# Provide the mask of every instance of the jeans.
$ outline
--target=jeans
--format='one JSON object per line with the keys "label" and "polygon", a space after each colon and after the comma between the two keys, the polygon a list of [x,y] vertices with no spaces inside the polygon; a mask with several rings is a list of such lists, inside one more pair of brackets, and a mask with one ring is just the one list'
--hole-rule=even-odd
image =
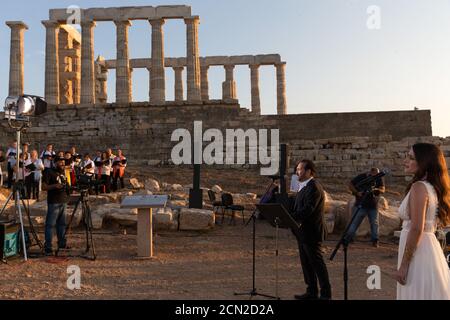
{"label": "jeans", "polygon": [[66,228],[66,213],[65,215],[66,204],[64,203],[61,204],[57,203],[48,203],[48,209],[46,218],[45,229],[45,243],[44,247],[46,252],[52,252],[52,240],[54,232],[55,226],[58,242],[58,248],[66,248],[66,240],[65,236]]}
{"label": "jeans", "polygon": [[[368,217],[370,225],[371,233],[371,241],[374,242],[379,240],[379,228],[378,213],[378,209],[374,208],[361,208],[358,212],[353,221],[353,222],[349,228],[348,232],[345,238],[348,241],[352,241],[360,225],[366,216]],[[353,207],[352,216],[356,213],[357,207]]]}

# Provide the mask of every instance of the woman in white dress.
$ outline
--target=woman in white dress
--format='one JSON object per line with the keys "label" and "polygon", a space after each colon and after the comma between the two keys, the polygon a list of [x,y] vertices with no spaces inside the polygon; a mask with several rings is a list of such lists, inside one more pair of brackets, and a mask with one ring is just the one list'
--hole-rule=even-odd
{"label": "woman in white dress", "polygon": [[435,235],[436,228],[440,225],[444,226],[450,223],[450,182],[445,159],[442,152],[436,145],[421,143],[413,146],[405,161],[405,172],[415,175],[408,188],[408,192],[400,207],[399,212],[403,222],[403,226],[399,243],[398,270],[396,274],[397,286],[397,300],[450,300],[450,271],[442,249]]}

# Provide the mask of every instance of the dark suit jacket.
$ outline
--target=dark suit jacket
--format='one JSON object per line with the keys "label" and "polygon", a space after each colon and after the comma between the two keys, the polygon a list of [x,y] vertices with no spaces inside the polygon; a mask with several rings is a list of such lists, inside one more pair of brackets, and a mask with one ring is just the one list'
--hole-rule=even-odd
{"label": "dark suit jacket", "polygon": [[319,182],[315,179],[312,179],[301,191],[297,193],[293,210],[293,216],[296,221],[301,224],[299,231],[296,234],[299,242],[307,244],[314,244],[324,241],[326,234],[326,225],[324,215],[325,197],[323,189]]}

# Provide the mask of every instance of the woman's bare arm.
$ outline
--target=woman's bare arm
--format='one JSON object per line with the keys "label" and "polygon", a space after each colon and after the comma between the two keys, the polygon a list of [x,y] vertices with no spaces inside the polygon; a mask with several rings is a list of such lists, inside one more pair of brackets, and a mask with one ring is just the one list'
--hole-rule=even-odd
{"label": "woman's bare arm", "polygon": [[400,284],[405,285],[409,267],[421,238],[424,230],[426,211],[428,200],[428,195],[426,187],[423,183],[418,182],[412,185],[409,201],[409,207],[411,222],[405,247],[400,268],[397,274],[397,279]]}

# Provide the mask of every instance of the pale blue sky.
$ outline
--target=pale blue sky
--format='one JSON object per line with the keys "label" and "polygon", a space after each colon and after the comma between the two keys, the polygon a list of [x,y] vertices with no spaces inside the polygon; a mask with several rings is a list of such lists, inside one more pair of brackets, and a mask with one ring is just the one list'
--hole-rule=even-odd
{"label": "pale blue sky", "polygon": [[[32,1],[17,0],[8,3],[2,2],[0,13],[0,73],[0,97],[6,97],[8,88],[9,48],[10,32],[4,20],[23,20],[31,27],[25,34],[25,92],[44,95],[44,66],[45,30],[40,21],[48,18],[48,9],[76,5],[83,8],[93,7],[184,4],[192,7],[193,14],[200,16],[201,22],[199,34],[201,56],[279,53],[287,63],[287,97],[289,113],[312,113],[396,110],[411,110],[415,107],[432,110],[433,135],[450,137],[450,0],[300,0],[198,0],[170,1],[112,0],[102,1],[50,0]],[[169,20],[164,27],[166,57],[185,56],[185,27],[183,21]],[[148,22],[135,21],[130,29],[130,58],[150,57],[150,26]],[[274,67],[262,67],[260,76],[262,109],[264,114],[274,114],[276,110],[276,84]],[[110,59],[115,59],[115,27],[113,23],[101,22],[95,29],[95,53]],[[235,71],[239,98],[243,107],[250,107],[250,73],[248,67],[240,66]],[[133,100],[145,102],[148,98],[148,75],[146,70],[135,70],[133,76]],[[221,67],[210,68],[210,97],[220,98],[224,72]],[[367,26],[368,15],[367,8],[376,4],[381,10],[381,29],[369,30]],[[167,99],[173,99],[173,73],[167,68]],[[110,72],[108,85],[109,101],[114,100],[115,72]]]}

